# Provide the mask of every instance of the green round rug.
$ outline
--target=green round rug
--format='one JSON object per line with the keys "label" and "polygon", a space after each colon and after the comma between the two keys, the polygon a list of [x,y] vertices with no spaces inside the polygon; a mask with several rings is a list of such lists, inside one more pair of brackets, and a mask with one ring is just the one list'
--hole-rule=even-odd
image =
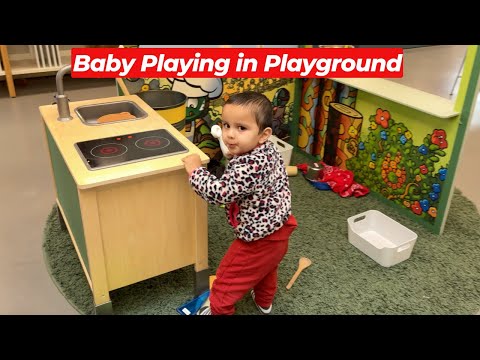
{"label": "green round rug", "polygon": [[[342,198],[332,191],[321,191],[314,188],[301,176],[290,177],[292,192],[292,206],[299,225],[291,237],[289,250],[279,268],[278,292],[273,305],[273,314],[305,315],[352,314],[477,314],[480,308],[480,216],[474,204],[455,189],[445,229],[442,235],[433,234],[411,220],[398,214],[381,201],[370,195],[359,198]],[[389,268],[384,268],[357,249],[348,242],[347,218],[370,209],[376,209],[391,217],[417,233],[418,237],[410,258]],[[114,314],[161,315],[175,315],[177,307],[193,298],[194,269],[193,265],[149,279],[110,292]],[[93,297],[68,233],[62,230],[54,206],[46,221],[43,246],[45,262],[53,280],[62,294],[82,314],[94,314]],[[213,275],[234,234],[226,221],[223,207],[209,206],[209,266]],[[285,287],[295,272],[302,255],[312,260],[312,265],[304,270],[290,290]],[[237,304],[236,314],[257,314],[257,310],[248,295]]]}

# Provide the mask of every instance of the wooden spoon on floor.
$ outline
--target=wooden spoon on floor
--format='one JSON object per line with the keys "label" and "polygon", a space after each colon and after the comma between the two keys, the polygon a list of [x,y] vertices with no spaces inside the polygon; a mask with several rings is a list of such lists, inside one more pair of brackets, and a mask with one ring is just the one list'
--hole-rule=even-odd
{"label": "wooden spoon on floor", "polygon": [[293,284],[296,280],[302,271],[306,268],[312,264],[311,260],[305,257],[301,257],[299,260],[299,265],[297,270],[289,282],[286,287],[288,289],[287,290],[291,288]]}

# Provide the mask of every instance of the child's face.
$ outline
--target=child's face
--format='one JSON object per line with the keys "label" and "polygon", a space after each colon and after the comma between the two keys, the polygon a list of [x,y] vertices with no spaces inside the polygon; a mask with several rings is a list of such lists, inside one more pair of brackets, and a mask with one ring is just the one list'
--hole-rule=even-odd
{"label": "child's face", "polygon": [[229,151],[233,155],[240,155],[248,152],[252,150],[260,144],[264,143],[272,133],[272,128],[265,128],[259,135],[259,129],[254,116],[249,108],[243,106],[228,104],[223,107],[222,116],[222,139]]}

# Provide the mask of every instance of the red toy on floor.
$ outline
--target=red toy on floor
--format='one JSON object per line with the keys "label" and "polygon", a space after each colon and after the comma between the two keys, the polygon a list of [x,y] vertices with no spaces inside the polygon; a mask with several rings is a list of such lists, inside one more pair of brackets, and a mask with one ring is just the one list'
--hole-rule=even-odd
{"label": "red toy on floor", "polygon": [[[323,162],[319,163],[323,166],[318,172],[317,182],[328,184],[331,190],[337,193],[342,197],[347,197],[351,196],[360,197],[369,193],[369,189],[366,187],[354,181],[354,175],[352,171],[342,169],[338,167],[328,165]],[[308,170],[308,164],[298,164],[297,167],[303,174],[306,174]]]}

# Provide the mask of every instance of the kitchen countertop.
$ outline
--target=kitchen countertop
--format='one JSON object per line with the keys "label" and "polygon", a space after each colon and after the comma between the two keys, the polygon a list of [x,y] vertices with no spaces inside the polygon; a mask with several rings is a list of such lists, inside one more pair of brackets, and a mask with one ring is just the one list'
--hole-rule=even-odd
{"label": "kitchen countertop", "polygon": [[[58,120],[57,104],[40,106],[39,109],[44,121],[65,161],[67,166],[79,189],[85,189],[99,186],[185,168],[181,159],[187,155],[193,153],[199,154],[203,165],[209,163],[209,157],[177,130],[165,119],[136,95],[128,95],[73,102],[69,103],[72,120],[63,122]],[[157,158],[149,159],[127,164],[89,171],[74,145],[75,143],[89,140],[129,134],[158,129],[166,129],[182,144],[188,149],[188,153],[184,153]],[[100,125],[87,125],[80,120],[75,112],[75,108],[85,105],[97,104],[118,101],[133,101],[147,113],[146,118],[136,120],[107,123]]]}

